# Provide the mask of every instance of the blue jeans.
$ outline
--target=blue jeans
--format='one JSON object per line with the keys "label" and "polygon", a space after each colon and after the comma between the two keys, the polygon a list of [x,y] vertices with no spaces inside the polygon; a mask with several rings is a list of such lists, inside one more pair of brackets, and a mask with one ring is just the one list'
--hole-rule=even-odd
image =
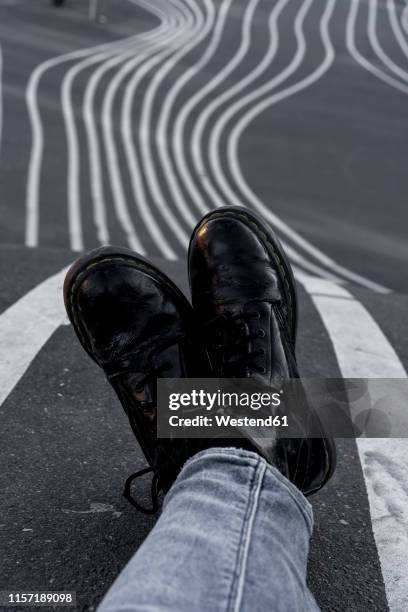
{"label": "blue jeans", "polygon": [[111,587],[98,609],[98,612],[249,612],[266,611],[292,612],[319,609],[306,584],[306,572],[309,544],[313,523],[311,506],[297,488],[255,453],[237,449],[213,448],[198,453],[186,463],[165,499],[162,513],[152,531]]}

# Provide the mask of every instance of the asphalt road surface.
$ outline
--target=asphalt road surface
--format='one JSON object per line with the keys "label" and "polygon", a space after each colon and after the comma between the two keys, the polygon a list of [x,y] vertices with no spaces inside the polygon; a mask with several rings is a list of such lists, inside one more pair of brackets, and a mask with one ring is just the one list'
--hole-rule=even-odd
{"label": "asphalt road surface", "polygon": [[[406,378],[408,348],[405,319],[408,308],[408,214],[406,209],[408,144],[408,7],[403,0],[134,0],[100,1],[97,21],[87,21],[87,2],[72,0],[57,10],[46,0],[0,0],[0,419],[1,542],[0,589],[77,590],[77,611],[94,610],[107,588],[155,523],[134,511],[121,496],[124,478],[145,463],[115,397],[95,365],[83,353],[66,321],[60,292],[65,268],[78,252],[106,243],[126,245],[152,258],[188,292],[183,258],[191,229],[203,213],[222,204],[241,204],[259,212],[277,229],[294,266],[299,286],[301,315],[298,353],[302,375],[314,377]],[[313,501],[316,522],[309,565],[309,583],[323,611],[408,610],[408,480],[406,440],[339,440],[339,467],[332,481]],[[138,483],[140,497],[148,498],[149,482]]]}

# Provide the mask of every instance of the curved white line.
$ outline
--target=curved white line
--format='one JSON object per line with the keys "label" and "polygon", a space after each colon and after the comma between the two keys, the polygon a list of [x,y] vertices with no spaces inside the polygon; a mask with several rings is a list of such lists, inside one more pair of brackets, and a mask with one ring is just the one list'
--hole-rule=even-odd
{"label": "curved white line", "polygon": [[62,287],[68,267],[43,281],[23,296],[0,315],[0,407],[24,374],[39,351],[59,326],[65,322],[66,316],[62,294]]}
{"label": "curved white line", "polygon": [[[80,153],[71,96],[73,81],[80,72],[93,64],[106,59],[112,54],[103,53],[83,60],[68,71],[64,78],[62,85],[62,106],[68,145],[68,174],[67,178],[69,231],[71,243],[71,249],[77,251],[83,249],[80,204]],[[126,201],[124,197],[119,202],[119,206],[117,210],[122,227],[126,233],[129,245],[136,251],[144,252],[144,248],[137,234],[127,209]],[[114,46],[114,53],[135,40],[134,36]],[[122,188],[122,183],[113,183],[115,192]]]}
{"label": "curved white line", "polygon": [[[193,7],[197,20],[189,38],[180,50],[169,59],[155,74],[146,92],[142,107],[139,134],[139,138],[141,145],[141,159],[147,184],[154,203],[171,230],[183,248],[187,248],[189,237],[175,217],[170,211],[163,195],[157,176],[150,139],[153,106],[157,92],[162,82],[179,61],[203,41],[213,26],[215,13],[212,1],[204,0],[206,11],[205,18],[194,2]],[[174,202],[177,207],[179,202]]]}
{"label": "curved white line", "polygon": [[[391,26],[398,43],[401,49],[408,59],[408,43],[404,35],[399,21],[397,15],[396,8],[394,0],[388,0],[387,5]],[[405,8],[408,7],[408,4],[407,4]]]}
{"label": "curved white line", "polygon": [[[109,234],[106,219],[106,209],[103,185],[101,156],[99,146],[98,131],[96,125],[94,106],[95,95],[102,77],[110,70],[125,61],[128,57],[133,56],[142,48],[147,49],[172,26],[171,10],[167,15],[159,8],[151,3],[147,6],[145,0],[135,0],[134,4],[139,4],[153,12],[159,17],[162,23],[153,33],[145,33],[135,36],[136,44],[129,50],[103,63],[92,75],[85,89],[83,105],[83,117],[86,130],[88,149],[88,160],[90,172],[90,185],[94,214],[94,221],[99,242],[104,245],[109,242]],[[117,215],[128,238],[129,247],[135,249],[142,246],[133,240],[135,232],[127,210],[126,203],[119,202],[117,208]]]}
{"label": "curved white line", "polygon": [[408,93],[408,87],[379,68],[367,60],[357,49],[355,41],[355,27],[358,10],[358,0],[350,0],[350,8],[346,28],[346,45],[352,57],[362,66],[368,71],[375,75],[375,76],[403,93]]}
{"label": "curved white line", "polygon": [[[279,230],[320,263],[336,274],[379,292],[389,292],[386,288],[351,271],[338,264],[302,237],[267,208],[245,181],[240,167],[238,151],[239,140],[243,131],[253,119],[271,105],[275,104],[288,97],[301,91],[316,82],[330,67],[334,60],[334,51],[327,28],[335,6],[335,0],[329,0],[326,4],[319,28],[325,51],[324,59],[318,67],[305,78],[281,91],[273,94],[260,102],[244,115],[231,132],[228,142],[228,151],[227,155],[230,169],[236,183],[241,192],[251,204],[258,211]],[[288,76],[295,70],[302,57],[305,45],[302,28],[302,18],[298,15],[295,27],[298,43],[298,48],[295,56],[291,63],[283,72]],[[235,194],[230,189],[218,168],[213,168],[226,191],[235,198]],[[282,72],[272,82],[282,82]]]}
{"label": "curved white line", "polygon": [[[80,152],[79,148],[78,135],[76,127],[74,107],[72,101],[72,89],[74,81],[78,74],[90,66],[111,57],[112,52],[104,52],[90,57],[71,67],[63,78],[61,92],[61,102],[67,141],[67,153],[68,157],[67,168],[67,187],[68,209],[68,229],[70,240],[70,246],[73,251],[79,251],[83,250],[82,224],[81,217],[80,192]],[[135,234],[133,238],[136,244],[140,244],[138,238]],[[117,46],[113,52],[116,53],[118,48]]]}
{"label": "curved white line", "polygon": [[[204,53],[199,59],[176,83],[170,91],[163,106],[156,131],[156,145],[171,195],[185,221],[193,228],[197,220],[185,198],[176,175],[175,166],[183,177],[188,176],[184,152],[184,128],[188,117],[195,106],[226,77],[227,72],[224,70],[208,81],[205,86],[200,89],[186,101],[175,118],[171,141],[173,152],[174,164],[168,151],[168,129],[171,112],[177,96],[186,83],[202,70],[209,62],[216,52],[222,37],[227,17],[231,4],[231,0],[222,2],[214,28],[211,40]],[[250,0],[244,19],[244,29],[252,19],[255,8],[259,0]],[[201,214],[205,214],[209,208],[201,201],[197,201],[195,194],[196,190],[190,181],[188,188]],[[243,55],[240,49],[232,61],[226,65],[230,66],[234,61],[234,66],[239,65]],[[214,22],[212,14],[210,23]]]}
{"label": "curved white line", "polygon": [[[388,69],[404,81],[408,82],[408,73],[397,65],[382,48],[379,42],[377,34],[377,0],[370,0],[367,27],[368,36],[373,49],[376,54]],[[407,94],[408,92],[408,86],[407,88]]]}
{"label": "curved white line", "polygon": [[[309,294],[326,328],[334,349],[341,373],[344,378],[363,378],[367,384],[367,391],[372,407],[378,402],[384,405],[385,386],[382,379],[407,379],[407,373],[393,347],[367,309],[345,289],[325,280],[305,276],[299,279]],[[367,437],[356,440],[368,494],[372,524],[385,585],[390,612],[398,612],[406,608],[406,569],[408,562],[407,513],[406,508],[407,494],[405,490],[399,501],[399,512],[384,515],[384,507],[395,506],[395,486],[386,485],[390,479],[389,469],[383,464],[382,457],[386,454],[388,463],[392,463],[406,471],[407,440],[372,438]],[[390,527],[395,535],[390,538]],[[373,458],[377,459],[373,470]]]}
{"label": "curved white line", "polygon": [[[205,172],[205,167],[202,158],[202,133],[209,118],[214,110],[242,88],[248,86],[253,79],[258,77],[270,64],[276,52],[278,37],[276,21],[288,0],[283,0],[275,5],[270,17],[269,23],[271,43],[265,56],[256,69],[240,81],[236,85],[213,100],[199,117],[194,128],[192,142],[193,159],[199,171]],[[178,163],[178,169],[190,194],[202,212],[208,210],[202,196],[196,188],[184,160],[183,140],[182,136],[185,113],[190,111],[190,102],[194,103],[201,99],[203,93],[207,94],[212,88],[220,83],[235,66],[234,60],[233,60],[219,73],[186,104],[176,121],[179,121],[175,131],[174,156]],[[286,244],[285,248],[291,260],[303,268],[314,274],[319,274],[341,283],[340,277],[330,273],[313,263],[308,261],[290,246]],[[247,12],[243,25],[242,43],[236,57],[240,59],[245,55],[250,43],[250,18],[251,14]],[[219,205],[225,204],[207,180],[205,186],[214,204]],[[209,155],[214,161],[218,151],[218,146]],[[232,106],[233,114],[240,102]],[[218,165],[222,164],[219,158]],[[227,109],[227,119],[229,114]]]}
{"label": "curved white line", "polygon": [[[216,205],[221,206],[225,200],[218,193],[207,174],[203,156],[203,146],[202,141],[204,132],[211,117],[218,108],[234,97],[262,75],[265,70],[270,66],[276,52],[278,38],[276,26],[277,19],[289,0],[279,0],[274,6],[267,24],[270,32],[270,42],[267,51],[258,66],[233,86],[212,100],[200,115],[193,129],[191,141],[191,149],[193,162],[197,173],[202,179],[204,187]],[[238,105],[232,104],[217,119],[210,133],[208,155],[211,162],[215,164],[215,156],[219,159],[219,141],[222,130],[229,119],[233,114]],[[244,57],[251,43],[251,36],[250,23],[243,23],[242,45],[237,55]],[[190,190],[194,190],[197,201],[201,206],[205,205],[201,194],[195,189],[194,182],[185,169],[183,175],[188,183]]]}
{"label": "curved white line", "polygon": [[[156,53],[158,48],[170,43],[180,34],[180,28],[170,27],[169,31],[166,35],[162,35],[158,41],[151,41],[151,50],[147,49],[124,64],[111,81],[105,93],[102,106],[102,116],[103,138],[104,146],[107,158],[107,163],[115,210],[118,217],[121,223],[123,231],[127,234],[127,228],[131,222],[128,218],[126,199],[122,180],[121,176],[121,172],[115,140],[113,117],[113,107],[117,91],[120,85],[128,74],[138,66]],[[176,20],[173,25],[177,24]]]}
{"label": "curved white line", "polygon": [[[241,61],[246,54],[250,44],[250,28],[253,8],[249,4],[243,23],[241,45],[235,57],[185,105],[176,120],[173,138],[174,156],[177,161],[177,167],[187,189],[202,213],[205,213],[208,209],[200,193],[197,189],[189,173],[185,158],[183,143],[183,136],[184,124],[192,108],[215,87],[224,80],[237,65],[236,60]],[[193,159],[199,173],[205,174],[205,167],[202,158],[202,142],[203,132],[210,117],[216,109],[260,76],[268,67],[275,56],[278,39],[276,24],[278,17],[289,0],[282,0],[274,6],[269,21],[270,36],[271,42],[266,54],[255,70],[213,100],[200,115],[193,130],[192,145]],[[285,244],[285,249],[293,262],[312,273],[323,275],[337,282],[341,282],[340,277],[329,273],[313,263],[308,261],[290,246]],[[236,105],[232,105],[217,121],[211,134],[210,141],[216,129],[222,128],[236,110]],[[213,204],[220,205],[225,204],[209,181],[205,181],[205,185]],[[216,135],[209,155],[210,159],[215,160],[218,153],[218,140]],[[216,163],[221,164],[219,157]],[[225,124],[222,120],[226,117]],[[241,106],[238,101],[237,106]]]}
{"label": "curved white line", "polygon": [[406,4],[402,12],[401,19],[401,24],[403,29],[406,33],[408,36],[408,1],[406,0]]}
{"label": "curved white line", "polygon": [[44,140],[44,136],[38,100],[38,90],[41,79],[47,71],[63,63],[80,59],[96,53],[114,48],[119,43],[117,42],[107,43],[63,54],[45,61],[35,68],[31,74],[26,89],[26,102],[31,126],[32,138],[26,193],[26,217],[25,244],[30,247],[38,246],[39,216],[39,196]]}
{"label": "curved white line", "polygon": [[[178,258],[177,254],[171,246],[160,227],[147,200],[142,173],[141,162],[138,157],[133,139],[132,110],[136,91],[142,79],[150,70],[193,38],[201,26],[202,18],[201,13],[197,14],[197,10],[193,7],[193,12],[189,12],[183,33],[176,33],[173,45],[167,48],[137,70],[127,85],[123,99],[121,114],[121,131],[134,199],[147,230],[151,235],[154,242],[161,253],[167,259],[174,260]],[[151,84],[143,96],[143,103],[142,116],[140,120],[141,125],[151,114],[151,107],[152,101],[150,93],[151,89]],[[170,227],[173,229],[175,223],[169,210],[165,209],[160,211]]]}
{"label": "curved white line", "polygon": [[[297,49],[291,62],[283,71],[266,83],[240,99],[230,107],[219,119],[214,127],[215,133],[215,138],[210,137],[212,147],[209,152],[210,166],[220,188],[233,204],[242,204],[242,198],[232,190],[223,173],[218,144],[221,137],[221,130],[231,118],[243,108],[272,90],[295,72],[300,65],[304,57],[306,46],[303,31],[303,23],[312,3],[305,1],[297,14],[295,21],[295,32],[297,43]],[[241,118],[232,131],[229,137],[229,164],[237,184],[244,187],[243,191],[255,208],[278,229],[299,245],[311,249],[316,249],[306,241],[267,208],[262,203],[243,181],[242,173],[239,166],[238,155],[239,140],[244,130],[257,115],[279,99],[279,93],[255,106]],[[271,45],[262,63],[264,70],[273,61],[279,44],[279,33],[277,27],[277,19],[284,5],[275,5],[275,11],[271,15],[269,24]],[[292,247],[285,243],[285,248],[291,260],[311,272],[341,281],[336,275],[327,273],[324,269],[309,261]],[[200,154],[197,140],[193,154],[195,161],[199,159]],[[331,11],[326,13],[327,19],[331,16]],[[330,64],[334,58],[330,56]],[[321,17],[323,24],[325,16]]]}

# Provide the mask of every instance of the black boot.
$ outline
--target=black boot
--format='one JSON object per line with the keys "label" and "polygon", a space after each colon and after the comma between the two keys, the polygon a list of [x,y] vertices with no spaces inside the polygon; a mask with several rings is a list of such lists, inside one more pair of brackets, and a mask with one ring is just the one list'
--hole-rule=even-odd
{"label": "black boot", "polygon": [[153,507],[149,510],[143,509],[130,496],[130,485],[133,478],[141,473],[131,476],[126,483],[125,495],[135,506],[144,511],[153,512],[157,510],[157,493],[159,489],[166,491],[174,480],[186,459],[200,448],[193,448],[184,440],[158,440],[156,436],[156,378],[165,376],[173,378],[204,377],[209,375],[207,358],[194,341],[193,311],[189,302],[169,278],[140,256],[126,249],[113,247],[103,247],[83,256],[72,265],[66,277],[64,285],[64,301],[69,318],[84,349],[95,362],[101,367],[117,394],[154,475],[152,486]]}
{"label": "black boot", "polygon": [[[291,267],[279,242],[270,228],[254,214],[240,207],[224,207],[207,214],[195,228],[190,242],[188,264],[193,306],[198,327],[204,331],[202,343],[208,351],[214,377],[256,379],[263,387],[279,389],[286,382],[299,377],[295,354],[297,319],[297,300],[295,283]],[[323,430],[323,426],[300,390],[300,397],[290,416],[299,437],[282,439],[279,434],[260,440],[248,429],[247,442],[307,494],[317,491],[325,484],[333,472],[335,464],[335,442]],[[311,431],[318,432],[319,437],[309,437]],[[298,380],[297,395],[301,386]]]}

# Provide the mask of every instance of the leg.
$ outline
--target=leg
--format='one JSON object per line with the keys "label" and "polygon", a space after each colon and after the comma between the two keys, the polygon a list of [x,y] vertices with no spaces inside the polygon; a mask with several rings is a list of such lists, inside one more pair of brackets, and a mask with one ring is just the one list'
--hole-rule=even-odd
{"label": "leg", "polygon": [[312,527],[312,512],[309,504],[297,488],[256,453],[235,449],[214,449],[201,452],[188,461],[165,499],[163,512],[152,532],[114,583],[98,610],[104,612],[164,611],[168,612],[201,611],[279,611],[318,610],[317,606],[306,585],[306,569],[309,543]]}

